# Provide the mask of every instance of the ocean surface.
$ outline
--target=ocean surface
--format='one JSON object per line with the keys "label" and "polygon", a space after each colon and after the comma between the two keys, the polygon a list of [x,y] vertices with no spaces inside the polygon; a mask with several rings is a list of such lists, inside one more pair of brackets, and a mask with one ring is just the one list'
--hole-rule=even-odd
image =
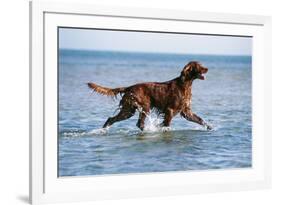
{"label": "ocean surface", "polygon": [[[196,170],[204,170],[238,168],[246,168],[252,166],[252,153],[251,88],[252,81],[251,56],[190,55],[154,53],[143,53],[100,51],[70,50],[59,49],[59,56],[59,130],[58,145],[59,171],[58,176],[76,176],[133,173]],[[153,113],[147,118],[145,131],[141,132],[136,126],[138,114],[127,120],[116,123],[107,130],[101,129],[107,118],[115,115],[119,100],[93,93],[87,86],[86,82],[94,82],[101,85],[113,88],[127,86],[141,82],[158,81],[166,81],[179,76],[183,66],[192,60],[197,60],[210,69],[205,80],[196,80],[193,84],[193,92],[192,105],[193,111],[214,127],[213,131],[207,131],[201,126],[188,121],[178,116],[173,119],[170,131],[163,132],[157,125],[163,120]]]}

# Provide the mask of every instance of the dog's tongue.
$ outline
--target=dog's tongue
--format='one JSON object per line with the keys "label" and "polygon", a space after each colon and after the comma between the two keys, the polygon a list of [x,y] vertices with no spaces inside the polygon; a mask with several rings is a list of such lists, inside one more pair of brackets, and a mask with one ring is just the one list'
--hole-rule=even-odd
{"label": "dog's tongue", "polygon": [[199,75],[199,79],[204,80],[205,80],[205,76],[201,75]]}

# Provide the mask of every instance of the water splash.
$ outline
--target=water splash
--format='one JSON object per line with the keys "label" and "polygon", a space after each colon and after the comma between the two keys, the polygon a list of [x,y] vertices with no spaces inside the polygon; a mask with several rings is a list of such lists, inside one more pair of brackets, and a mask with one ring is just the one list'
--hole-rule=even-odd
{"label": "water splash", "polygon": [[151,113],[146,113],[146,119],[145,123],[144,132],[163,132],[170,131],[171,129],[171,127],[162,127],[161,124],[162,119],[159,115],[154,112],[149,112]]}
{"label": "water splash", "polygon": [[[148,134],[152,137],[157,136],[161,133],[166,132],[172,131],[176,131],[180,130],[176,127],[175,128],[169,127],[165,127],[161,126],[161,125],[163,118],[157,112],[153,111],[149,113],[145,113],[146,115],[145,126],[143,131],[141,131],[136,127],[127,127],[117,128],[117,129],[113,127],[101,128],[97,128],[89,130],[76,130],[76,129],[69,131],[65,132],[61,132],[60,135],[64,137],[73,137],[94,136],[102,136],[114,134],[133,135],[140,135],[144,134],[144,135]],[[202,131],[206,131],[211,132],[216,131],[221,128],[220,127],[211,125],[212,126],[212,130],[207,130],[206,127],[191,123],[187,129],[187,130]],[[139,112],[144,112],[141,110],[139,110]]]}

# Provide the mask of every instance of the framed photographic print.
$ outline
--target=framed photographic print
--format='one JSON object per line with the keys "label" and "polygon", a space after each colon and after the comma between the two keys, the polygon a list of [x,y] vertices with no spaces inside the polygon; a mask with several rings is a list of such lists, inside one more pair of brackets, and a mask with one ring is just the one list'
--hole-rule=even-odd
{"label": "framed photographic print", "polygon": [[261,16],[149,9],[123,8],[112,8],[93,5],[40,2],[30,2],[30,188],[30,200],[32,204],[137,197],[244,190],[270,187],[271,171],[271,158],[270,154],[271,142],[271,49],[271,17]]}

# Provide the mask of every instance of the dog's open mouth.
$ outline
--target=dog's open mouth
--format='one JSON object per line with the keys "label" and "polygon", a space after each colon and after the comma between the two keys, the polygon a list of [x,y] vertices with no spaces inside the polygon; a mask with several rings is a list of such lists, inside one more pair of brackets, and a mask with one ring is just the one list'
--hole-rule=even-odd
{"label": "dog's open mouth", "polygon": [[201,70],[200,74],[199,72],[197,78],[201,80],[205,80],[205,78],[204,73],[205,75],[208,71],[208,69],[206,68],[202,70]]}
{"label": "dog's open mouth", "polygon": [[201,80],[205,80],[205,76],[201,73],[199,74],[198,74],[197,78]]}

